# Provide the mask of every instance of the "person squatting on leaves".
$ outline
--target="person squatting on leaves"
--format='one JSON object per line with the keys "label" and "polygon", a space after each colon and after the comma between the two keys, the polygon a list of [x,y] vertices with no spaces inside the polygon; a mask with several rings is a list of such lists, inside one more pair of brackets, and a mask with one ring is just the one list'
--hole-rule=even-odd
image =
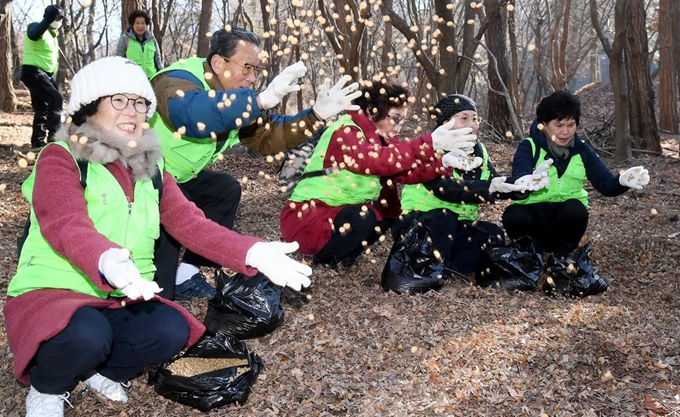
{"label": "person squatting on leaves", "polygon": [[[38,156],[33,171],[21,188],[30,205],[30,228],[21,252],[16,273],[9,284],[4,312],[7,337],[12,350],[15,376],[23,383],[32,384],[26,400],[27,416],[63,416],[63,402],[81,379],[85,386],[114,401],[127,402],[127,396],[122,384],[149,365],[165,361],[195,342],[205,330],[204,326],[182,307],[157,295],[161,290],[154,280],[154,243],[161,225],[188,248],[205,257],[248,276],[254,276],[259,270],[275,284],[299,289],[310,284],[311,268],[287,257],[297,247],[297,243],[265,242],[255,237],[240,235],[208,219],[185,197],[172,176],[165,170],[156,132],[144,129],[144,123],[157,107],[154,92],[141,67],[126,58],[108,57],[92,62],[74,75],[68,108],[69,120],[57,133],[56,142],[47,145]],[[86,185],[81,184],[81,172],[77,161],[86,161]],[[159,175],[162,180],[162,189],[153,185]]]}
{"label": "person squatting on leaves", "polygon": [[156,40],[149,28],[151,21],[149,14],[145,11],[141,10],[134,10],[129,14],[128,19],[129,26],[121,36],[118,41],[115,55],[128,58],[138,64],[143,70],[149,79],[158,71],[162,70],[164,67],[161,60],[160,49]]}
{"label": "person squatting on leaves", "polygon": [[46,139],[49,143],[54,140],[54,135],[60,127],[63,107],[63,97],[59,91],[54,76],[58,70],[59,50],[57,37],[64,18],[64,11],[58,5],[49,5],[45,9],[42,21],[29,23],[24,40],[24,47],[21,71],[21,80],[28,89],[30,93],[34,116],[32,127],[31,147],[39,147],[44,146]]}
{"label": "person squatting on leaves", "polygon": [[588,193],[583,184],[587,179],[598,192],[608,197],[618,196],[631,188],[639,189],[648,184],[650,178],[647,170],[640,166],[630,168],[620,175],[612,174],[590,145],[580,139],[576,131],[579,124],[581,112],[580,101],[569,91],[557,91],[542,99],[536,108],[536,118],[530,128],[530,136],[518,145],[512,164],[513,177],[521,177],[530,173],[548,159],[554,160],[548,171],[549,187],[529,192],[526,199],[516,200],[503,213],[502,222],[509,237],[515,239],[525,236],[531,237],[537,253],[548,252],[563,255],[575,251],[586,230],[588,221]]}
{"label": "person squatting on leaves", "polygon": [[438,148],[448,150],[473,147],[476,137],[470,128],[451,130],[452,123],[444,124],[434,131],[409,141],[401,141],[396,137],[406,117],[410,91],[405,87],[391,83],[370,82],[360,90],[364,93],[353,102],[360,108],[356,111],[349,111],[326,129],[314,150],[306,170],[315,171],[336,167],[335,173],[303,179],[298,183],[280,215],[280,227],[284,240],[301,242],[299,252],[314,255],[314,262],[334,269],[339,261],[345,266],[351,266],[362,251],[375,242],[401,212],[397,183],[411,183],[428,182],[440,176],[443,169],[442,162],[435,152]]}
{"label": "person squatting on leaves", "polygon": [[[260,39],[256,34],[234,26],[229,30],[222,29],[213,33],[207,58],[188,58],[171,65],[154,76],[152,83],[160,105],[151,120],[151,126],[159,135],[167,171],[177,180],[183,193],[202,210],[209,219],[229,228],[233,225],[241,194],[240,182],[228,174],[205,169],[226,150],[239,142],[251,149],[264,154],[283,152],[308,139],[323,120],[347,109],[353,109],[351,102],[360,92],[350,93],[359,86],[354,83],[345,88],[345,76],[332,88],[327,83],[320,91],[314,106],[293,116],[281,116],[269,112],[287,95],[300,90],[297,80],[308,72],[302,61],[289,66],[272,80],[264,91],[257,93],[252,88],[265,67],[260,66]],[[191,250],[186,250],[179,268],[177,266],[182,245],[162,229],[156,253],[157,281],[163,289],[162,295],[171,299],[185,299],[193,297],[213,298],[215,290],[199,272],[199,266],[217,266]]]}
{"label": "person squatting on leaves", "polygon": [[[446,171],[443,175],[428,183],[405,185],[402,191],[402,203],[403,215],[393,228],[393,234],[396,241],[415,222],[419,222],[430,228],[434,245],[442,256],[447,278],[453,269],[462,274],[474,273],[477,261],[486,245],[501,245],[505,242],[503,229],[490,222],[478,220],[478,206],[484,203],[494,203],[496,199],[516,198],[528,189],[536,190],[548,185],[547,168],[550,162],[546,161],[542,167],[511,183],[496,171],[483,144],[478,140],[474,147],[448,152],[441,158]],[[472,133],[476,135],[479,128],[479,118],[474,101],[465,95],[451,94],[439,101],[431,112],[437,128],[446,123],[454,121],[457,128],[472,128]]]}

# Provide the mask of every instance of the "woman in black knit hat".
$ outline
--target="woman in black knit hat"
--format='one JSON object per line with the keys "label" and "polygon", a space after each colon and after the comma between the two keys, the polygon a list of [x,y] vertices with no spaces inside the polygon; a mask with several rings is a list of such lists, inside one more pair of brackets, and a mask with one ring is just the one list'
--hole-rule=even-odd
{"label": "woman in black knit hat", "polygon": [[[453,271],[463,274],[473,273],[478,259],[485,245],[490,244],[499,245],[504,243],[504,233],[500,227],[492,223],[478,220],[478,206],[483,203],[492,203],[498,198],[515,198],[528,190],[539,189],[547,185],[546,167],[539,168],[531,174],[518,179],[513,183],[506,183],[506,177],[500,176],[493,166],[484,145],[478,140],[474,148],[461,151],[452,151],[442,156],[442,163],[447,169],[448,174],[428,183],[405,186],[402,192],[402,204],[403,214],[400,221],[393,230],[395,240],[408,229],[412,222],[417,221],[429,227],[432,231],[433,243],[443,257],[448,275]],[[474,135],[478,132],[480,120],[474,101],[463,94],[452,94],[438,101],[431,113],[437,127],[455,118],[455,128],[472,127]]]}

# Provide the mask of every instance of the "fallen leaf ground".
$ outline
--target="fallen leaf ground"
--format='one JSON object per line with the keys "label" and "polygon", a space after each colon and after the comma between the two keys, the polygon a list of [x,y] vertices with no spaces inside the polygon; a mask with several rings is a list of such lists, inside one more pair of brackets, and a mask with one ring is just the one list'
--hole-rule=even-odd
{"label": "fallen leaf ground", "polygon": [[[610,286],[605,294],[579,299],[547,296],[539,292],[521,293],[479,288],[461,277],[448,281],[440,292],[413,296],[384,293],[380,287],[380,275],[392,242],[388,237],[352,267],[333,271],[316,267],[309,299],[287,291],[283,302],[287,321],[274,334],[245,343],[267,362],[246,404],[213,411],[207,415],[263,416],[680,416],[680,335],[678,320],[680,313],[680,168],[677,136],[664,141],[666,155],[656,159],[640,153],[634,161],[619,165],[602,153],[612,171],[640,164],[649,169],[652,181],[644,190],[629,192],[617,198],[605,198],[591,190],[590,222],[584,241],[593,241],[593,265]],[[20,166],[15,150],[27,153],[31,115],[24,93],[19,110],[13,114],[0,113],[0,183],[6,186],[0,197],[0,308],[10,279],[16,270],[15,242],[29,209],[19,190],[30,170]],[[216,167],[246,180],[235,229],[271,240],[280,239],[277,216],[284,203],[273,181],[278,163],[269,163],[263,156],[227,155]],[[129,404],[119,408],[99,401],[90,393],[77,389],[71,396],[75,409],[67,409],[66,416],[197,416],[206,414],[157,396],[142,374],[132,381]],[[22,417],[27,389],[13,379],[10,352],[0,317],[0,416]],[[486,144],[499,171],[507,173],[515,144],[486,140]],[[483,219],[499,222],[505,203],[482,209]],[[201,319],[207,303],[196,301],[186,306]],[[599,99],[583,106],[598,106]]]}

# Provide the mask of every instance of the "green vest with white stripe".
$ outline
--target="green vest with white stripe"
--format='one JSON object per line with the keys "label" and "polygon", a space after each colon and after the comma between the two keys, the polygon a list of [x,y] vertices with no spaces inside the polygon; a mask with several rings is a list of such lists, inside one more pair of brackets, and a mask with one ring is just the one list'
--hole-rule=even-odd
{"label": "green vest with white stripe", "polygon": [[[433,191],[428,190],[423,184],[411,184],[403,186],[401,202],[404,214],[413,211],[425,212],[438,209],[447,209],[458,214],[459,220],[466,220],[473,221],[477,219],[478,215],[478,204],[464,203],[455,203],[446,201],[439,198],[434,195]],[[489,179],[491,174],[488,168],[488,153],[485,147],[481,144],[483,162],[481,166],[481,172],[480,179],[485,181]],[[452,176],[456,181],[462,179],[462,176],[454,168]]]}
{"label": "green vest with white stripe", "polygon": [[[584,183],[587,179],[585,167],[581,155],[577,154],[571,157],[566,170],[561,177],[558,177],[557,169],[553,166],[549,167],[549,173],[550,183],[549,187],[536,191],[532,191],[527,199],[519,200],[514,200],[512,204],[530,204],[548,202],[557,203],[566,201],[572,199],[576,199],[582,202],[587,209],[588,205],[588,194],[584,187]],[[536,167],[545,160],[547,153],[543,148],[540,148],[538,158],[536,163]],[[536,145],[532,138],[526,138],[530,143],[532,147],[532,154],[536,154]]]}
{"label": "green vest with white stripe", "polygon": [[[227,140],[218,147],[218,142],[211,137],[197,138],[181,135],[167,126],[157,110],[149,121],[151,127],[157,132],[160,142],[160,147],[166,162],[165,169],[181,184],[194,178],[207,166],[215,162],[224,151],[238,142],[238,129],[231,130]],[[210,91],[209,87],[205,80],[203,63],[205,58],[190,58],[175,63],[158,72],[155,76],[167,72],[175,70],[185,70],[198,78],[202,83],[205,91]]]}
{"label": "green vest with white stripe", "polygon": [[[302,202],[317,199],[332,207],[355,204],[363,204],[378,197],[381,189],[380,177],[375,175],[362,175],[354,173],[348,170],[339,168],[339,170],[326,175],[304,178],[298,183],[289,199],[295,202]],[[304,173],[323,170],[324,159],[333,134],[339,129],[350,126],[359,128],[363,137],[363,132],[351,119],[350,115],[343,115],[325,130],[316,146]]]}
{"label": "green vest with white stripe", "polygon": [[[117,180],[103,164],[89,162],[87,166],[87,182],[84,192],[89,216],[98,232],[117,244],[129,250],[133,261],[144,279],[152,281],[156,269],[153,261],[155,240],[160,236],[159,190],[155,189],[151,179],[136,182],[134,186],[134,201],[130,203]],[[31,206],[29,232],[20,254],[16,275],[12,278],[6,294],[14,297],[30,291],[44,288],[65,289],[90,295],[101,298],[114,297],[125,297],[118,289],[108,293],[98,288],[87,275],[52,248],[42,235],[32,205],[36,167],[22,186],[22,191]],[[63,142],[56,142],[46,146],[61,146],[70,152],[68,145]],[[159,163],[159,175],[162,175],[162,159]]]}

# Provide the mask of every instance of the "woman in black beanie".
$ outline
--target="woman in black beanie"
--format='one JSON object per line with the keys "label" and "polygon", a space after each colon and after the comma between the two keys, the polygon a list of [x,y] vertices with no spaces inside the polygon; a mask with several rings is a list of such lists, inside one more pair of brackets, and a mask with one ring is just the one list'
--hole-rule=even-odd
{"label": "woman in black beanie", "polygon": [[[478,220],[478,206],[483,203],[492,203],[498,198],[515,198],[525,191],[547,185],[540,170],[519,179],[513,183],[506,183],[506,177],[500,176],[493,166],[484,145],[478,140],[475,146],[462,152],[450,152],[442,156],[442,163],[447,169],[448,174],[428,183],[405,186],[402,192],[402,204],[403,214],[400,222],[392,229],[395,240],[410,227],[413,222],[419,222],[429,227],[432,232],[433,242],[443,258],[448,275],[453,271],[463,274],[473,273],[478,259],[486,244],[499,245],[504,244],[504,233],[500,227],[492,223]],[[463,94],[452,94],[438,101],[431,113],[437,127],[456,118],[455,128],[472,127],[474,135],[478,132],[480,120],[474,101]]]}

